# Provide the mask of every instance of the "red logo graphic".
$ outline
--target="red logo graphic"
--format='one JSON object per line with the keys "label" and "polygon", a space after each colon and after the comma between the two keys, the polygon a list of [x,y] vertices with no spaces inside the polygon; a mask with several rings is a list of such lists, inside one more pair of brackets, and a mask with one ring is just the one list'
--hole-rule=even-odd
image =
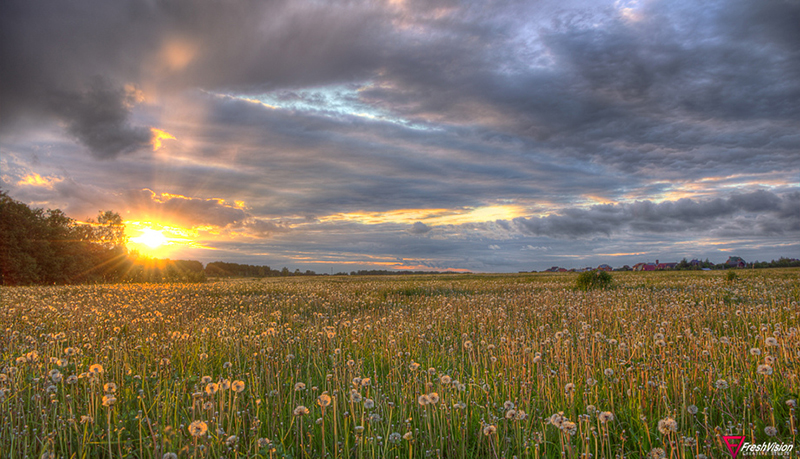
{"label": "red logo graphic", "polygon": [[733,459],[735,459],[740,451],[744,443],[745,436],[735,436],[727,435],[722,437]]}

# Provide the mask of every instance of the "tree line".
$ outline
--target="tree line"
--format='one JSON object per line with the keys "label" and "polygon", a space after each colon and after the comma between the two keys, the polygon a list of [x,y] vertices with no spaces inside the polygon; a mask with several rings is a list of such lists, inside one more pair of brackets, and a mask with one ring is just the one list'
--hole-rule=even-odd
{"label": "tree line", "polygon": [[28,205],[10,198],[6,192],[0,190],[0,284],[11,285],[129,282],[202,282],[207,278],[202,263],[195,260],[160,260],[142,256],[135,252],[129,253],[126,247],[125,225],[119,214],[111,211],[100,211],[97,218],[82,222],[70,218],[61,210],[32,209]]}

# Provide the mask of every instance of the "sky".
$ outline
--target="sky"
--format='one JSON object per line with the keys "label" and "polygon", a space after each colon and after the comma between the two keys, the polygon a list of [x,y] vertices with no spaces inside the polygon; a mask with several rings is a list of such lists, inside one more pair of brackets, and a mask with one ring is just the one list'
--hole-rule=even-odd
{"label": "sky", "polygon": [[131,239],[158,233],[166,244],[154,249],[133,242],[130,247],[155,256],[264,265],[328,273],[362,269],[509,272],[578,267],[699,258],[719,262],[738,255],[748,261],[800,256],[800,9],[797,0],[705,1],[452,1],[448,0],[326,1],[165,0],[117,1],[8,0],[0,3],[0,188],[13,198],[37,208],[59,208],[81,222],[109,209],[123,216]]}

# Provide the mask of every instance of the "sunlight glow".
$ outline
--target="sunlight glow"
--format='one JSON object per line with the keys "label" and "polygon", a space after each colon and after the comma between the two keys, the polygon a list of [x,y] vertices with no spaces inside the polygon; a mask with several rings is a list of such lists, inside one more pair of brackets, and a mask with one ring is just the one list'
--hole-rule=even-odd
{"label": "sunlight glow", "polygon": [[160,231],[147,228],[142,230],[143,234],[135,238],[132,238],[131,241],[148,246],[152,249],[155,249],[169,242],[168,241],[161,231]]}
{"label": "sunlight glow", "polygon": [[458,225],[466,223],[475,223],[499,220],[510,220],[517,217],[526,215],[526,209],[516,205],[498,205],[485,207],[450,209],[400,209],[383,212],[359,212],[335,214],[318,219],[323,222],[350,221],[365,224],[376,224],[391,223],[412,224],[418,221],[430,225]]}

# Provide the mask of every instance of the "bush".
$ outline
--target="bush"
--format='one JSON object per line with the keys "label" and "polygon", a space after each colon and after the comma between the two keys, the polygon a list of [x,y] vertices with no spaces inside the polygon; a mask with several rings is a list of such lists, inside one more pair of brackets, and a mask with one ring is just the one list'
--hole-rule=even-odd
{"label": "bush", "polygon": [[580,273],[576,281],[576,288],[581,290],[604,289],[609,287],[612,281],[612,275],[605,271],[593,270]]}
{"label": "bush", "polygon": [[736,280],[738,276],[737,275],[733,270],[728,270],[726,274],[726,279],[728,282],[732,282]]}

